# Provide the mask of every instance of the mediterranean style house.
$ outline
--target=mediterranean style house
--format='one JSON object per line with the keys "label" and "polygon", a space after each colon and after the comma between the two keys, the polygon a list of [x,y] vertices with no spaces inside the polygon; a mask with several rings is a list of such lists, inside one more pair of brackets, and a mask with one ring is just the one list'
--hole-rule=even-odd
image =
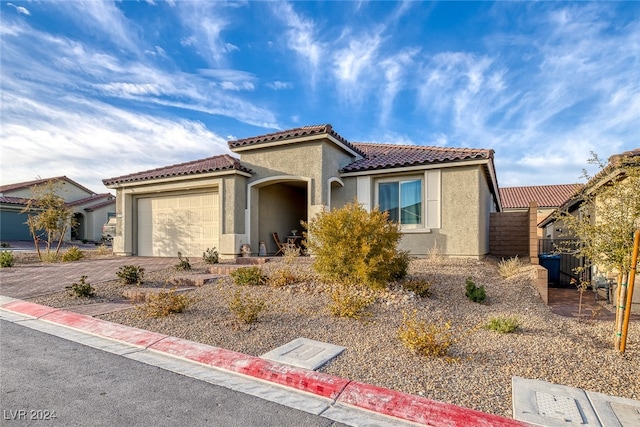
{"label": "mediterranean style house", "polygon": [[102,180],[107,187],[116,191],[117,229],[113,244],[114,253],[121,255],[156,256],[201,256],[206,249],[215,247],[223,258],[237,257],[242,245],[248,244],[255,255],[264,247],[269,255],[278,251],[272,234],[276,232],[283,241],[302,232],[301,221],[310,221],[321,211],[336,208],[357,200],[367,211],[376,208],[388,212],[391,219],[400,223],[403,234],[400,247],[416,256],[425,255],[435,247],[442,254],[462,257],[481,258],[489,253],[489,213],[502,210],[494,165],[494,151],[486,149],[431,147],[349,142],[329,125],[304,127],[228,142],[229,149],[238,157],[226,154]]}
{"label": "mediterranean style house", "polygon": [[63,240],[85,240],[97,242],[101,241],[102,235],[102,227],[110,215],[115,214],[115,199],[113,195],[108,193],[99,194],[92,191],[65,176],[57,177],[5,185],[0,186],[0,238],[4,241],[32,240],[29,228],[26,224],[28,213],[22,212],[33,195],[32,191],[34,187],[45,185],[50,181],[55,181],[58,185],[56,195],[64,199],[68,208],[72,210],[76,225],[73,229],[69,230]]}

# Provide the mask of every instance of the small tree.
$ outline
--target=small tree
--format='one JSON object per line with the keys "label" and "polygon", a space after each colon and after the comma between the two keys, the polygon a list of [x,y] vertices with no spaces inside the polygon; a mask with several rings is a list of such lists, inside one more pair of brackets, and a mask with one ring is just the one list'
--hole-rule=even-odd
{"label": "small tree", "polygon": [[[589,180],[582,193],[582,204],[578,215],[573,215],[567,211],[561,212],[555,217],[563,222],[563,227],[582,241],[575,250],[577,256],[583,256],[587,261],[586,265],[577,269],[576,273],[582,277],[585,269],[595,265],[609,272],[616,271],[619,275],[618,290],[623,280],[632,269],[631,260],[633,245],[633,234],[640,224],[640,197],[638,193],[640,186],[640,157],[613,156],[608,164],[604,164],[594,152],[589,162],[600,166],[600,172],[592,178],[584,170],[583,175]],[[616,325],[616,349],[619,349],[619,325],[617,320]],[[618,301],[617,306],[624,306],[624,301]],[[617,294],[619,299],[624,299],[624,295]],[[632,307],[626,307],[627,311]]]}
{"label": "small tree", "polygon": [[[61,187],[60,181],[51,180],[42,185],[32,187],[32,197],[21,212],[29,214],[26,222],[32,235],[38,256],[40,260],[51,261],[57,260],[59,254],[60,248],[67,230],[74,225],[73,215],[73,211],[67,207],[63,198],[56,194]],[[40,242],[45,242],[45,254],[43,255],[40,250]],[[51,249],[54,244],[56,249]]]}
{"label": "small tree", "polygon": [[401,236],[399,225],[390,221],[386,212],[381,212],[377,209],[368,212],[356,201],[339,209],[320,213],[308,223],[302,223],[306,228],[306,245],[315,257],[314,268],[319,274],[327,279],[348,283],[365,284],[374,287],[383,287],[390,280],[401,278],[406,274],[409,259],[407,253],[398,250],[397,246]]}

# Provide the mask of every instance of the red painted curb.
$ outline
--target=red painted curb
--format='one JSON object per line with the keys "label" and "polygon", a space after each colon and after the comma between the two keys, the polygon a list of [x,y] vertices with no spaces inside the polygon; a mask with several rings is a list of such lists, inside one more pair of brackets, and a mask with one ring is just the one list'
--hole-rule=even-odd
{"label": "red painted curb", "polygon": [[335,400],[349,382],[349,380],[310,370],[302,369],[252,356],[173,337],[169,337],[150,346],[149,348],[201,363],[274,383]]}
{"label": "red painted curb", "polygon": [[507,418],[421,397],[358,382],[350,382],[338,398],[337,403],[345,404],[378,413],[429,426],[446,427],[458,426],[463,427],[473,426],[500,427],[519,427],[528,426],[528,424]]}
{"label": "red painted curb", "polygon": [[146,348],[169,336],[162,334],[135,328],[111,322],[99,319],[86,315],[60,310],[41,317],[42,320],[62,325],[99,336],[119,341]]}
{"label": "red painted curb", "polygon": [[59,309],[53,308],[46,306],[41,305],[20,300],[16,300],[9,303],[2,305],[1,308],[18,313],[30,316],[32,317],[39,318],[47,314],[61,310]]}

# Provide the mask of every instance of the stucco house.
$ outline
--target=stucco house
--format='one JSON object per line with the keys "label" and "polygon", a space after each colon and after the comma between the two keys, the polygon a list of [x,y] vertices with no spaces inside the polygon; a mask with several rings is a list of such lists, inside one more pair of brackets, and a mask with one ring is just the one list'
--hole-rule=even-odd
{"label": "stucco house", "polygon": [[33,239],[26,223],[28,214],[20,212],[26,207],[28,200],[33,197],[32,188],[44,185],[50,181],[56,181],[59,185],[56,194],[65,200],[67,206],[73,211],[73,215],[77,225],[73,229],[69,230],[63,240],[84,240],[100,242],[102,233],[102,227],[110,215],[115,214],[115,197],[109,193],[98,194],[81,185],[65,176],[57,177],[10,184],[0,186],[0,240],[5,241],[21,241]]}
{"label": "stucco house", "polygon": [[298,128],[228,142],[229,149],[238,157],[226,154],[102,180],[107,187],[116,191],[118,225],[113,244],[114,253],[122,255],[157,256],[175,256],[179,250],[183,255],[200,257],[207,248],[216,247],[223,258],[236,257],[242,244],[248,244],[256,255],[263,241],[270,255],[277,251],[272,234],[276,231],[283,241],[295,230],[302,231],[300,220],[308,221],[324,209],[336,208],[356,200],[367,209],[378,207],[389,212],[392,219],[401,223],[403,235],[401,246],[415,255],[426,255],[435,245],[441,253],[453,256],[480,258],[489,253],[489,214],[502,209],[494,165],[494,150],[399,145],[349,142],[328,124]]}

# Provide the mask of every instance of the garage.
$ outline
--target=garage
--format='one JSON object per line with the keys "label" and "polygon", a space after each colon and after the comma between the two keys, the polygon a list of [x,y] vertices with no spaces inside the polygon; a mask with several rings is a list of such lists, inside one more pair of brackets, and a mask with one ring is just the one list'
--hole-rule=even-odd
{"label": "garage", "polygon": [[209,248],[219,247],[220,214],[219,205],[219,197],[216,191],[207,193],[187,194],[157,197],[139,198],[137,202],[137,255],[143,256],[176,257],[179,251],[183,256],[194,257],[202,257],[203,252]]}

